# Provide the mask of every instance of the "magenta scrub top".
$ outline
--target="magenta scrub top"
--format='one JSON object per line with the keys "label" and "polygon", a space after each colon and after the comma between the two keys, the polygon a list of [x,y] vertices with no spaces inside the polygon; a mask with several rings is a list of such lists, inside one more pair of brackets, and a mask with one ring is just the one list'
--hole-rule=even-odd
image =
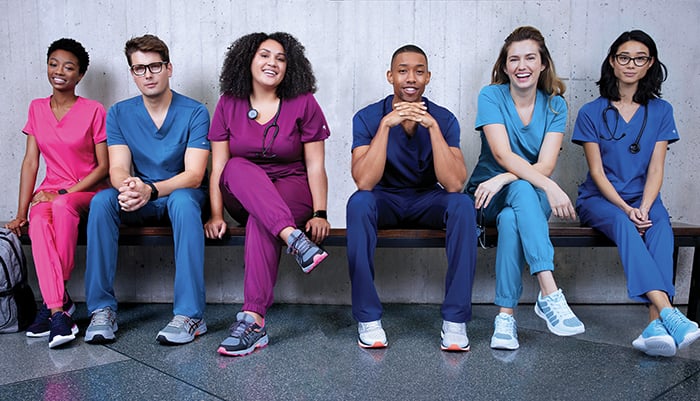
{"label": "magenta scrub top", "polygon": [[214,113],[208,137],[210,141],[229,141],[230,157],[242,157],[250,160],[263,167],[268,175],[285,174],[305,174],[303,143],[325,140],[330,134],[325,117],[317,101],[310,92],[291,99],[283,99],[276,122],[280,129],[275,138],[274,117],[263,125],[248,117],[249,104],[247,99],[236,98],[228,95],[221,95]]}

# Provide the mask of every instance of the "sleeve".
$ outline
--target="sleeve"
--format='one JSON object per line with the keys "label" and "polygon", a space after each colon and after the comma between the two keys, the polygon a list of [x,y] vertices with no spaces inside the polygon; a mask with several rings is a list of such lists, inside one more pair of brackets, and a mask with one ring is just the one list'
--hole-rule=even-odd
{"label": "sleeve", "polygon": [[374,129],[367,124],[366,118],[366,113],[363,113],[364,109],[358,112],[354,115],[352,124],[353,140],[351,150],[354,150],[356,147],[369,145],[376,131],[377,126],[375,125]]}
{"label": "sleeve", "polygon": [[545,130],[545,133],[554,132],[565,133],[566,129],[568,110],[566,103],[563,97],[557,95],[548,99],[548,103],[547,112],[552,115],[551,121]]}
{"label": "sleeve", "polygon": [[122,133],[121,128],[119,122],[119,110],[120,108],[119,103],[114,105],[108,110],[106,120],[106,128],[107,142],[108,146],[119,145],[128,145]]}
{"label": "sleeve", "polygon": [[91,126],[93,138],[93,143],[96,144],[104,142],[107,140],[106,131],[106,113],[104,108],[101,104],[96,102],[95,105],[95,111],[93,114],[93,120]]}
{"label": "sleeve", "polygon": [[582,145],[585,143],[590,142],[599,143],[599,137],[594,123],[590,113],[592,109],[589,105],[586,105],[580,109],[575,123],[572,138],[572,142],[578,145]]}
{"label": "sleeve", "polygon": [[230,139],[230,129],[227,120],[227,110],[229,113],[233,107],[232,102],[227,102],[226,97],[221,96],[218,102],[213,115],[208,135],[208,139],[211,141],[226,141]]}
{"label": "sleeve", "polygon": [[445,140],[449,147],[453,147],[460,148],[460,139],[461,135],[459,123],[456,117],[452,113],[448,112],[449,116],[445,125],[445,127],[441,127]]}
{"label": "sleeve", "polygon": [[194,148],[206,150],[210,150],[210,143],[207,137],[210,127],[210,120],[208,112],[206,108],[203,104],[199,103],[194,109],[190,120],[189,131],[189,138],[187,148]]}
{"label": "sleeve", "polygon": [[657,141],[668,141],[669,144],[676,142],[680,139],[678,133],[676,126],[675,121],[673,114],[673,108],[671,104],[665,101],[662,103],[664,107],[660,117],[661,120],[659,126],[657,137]]}
{"label": "sleeve", "polygon": [[304,114],[300,126],[302,143],[321,141],[327,139],[330,135],[327,122],[320,106],[313,95],[309,93],[306,97],[305,101]]}
{"label": "sleeve", "polygon": [[35,108],[36,110],[36,102],[32,101],[29,106],[27,122],[22,130],[23,134],[34,136],[36,131],[35,120],[36,122]]}
{"label": "sleeve", "polygon": [[483,126],[491,124],[501,124],[505,125],[504,115],[501,109],[502,101],[498,99],[498,85],[490,85],[483,88],[479,94],[477,105],[477,114],[475,124],[475,129],[481,131]]}

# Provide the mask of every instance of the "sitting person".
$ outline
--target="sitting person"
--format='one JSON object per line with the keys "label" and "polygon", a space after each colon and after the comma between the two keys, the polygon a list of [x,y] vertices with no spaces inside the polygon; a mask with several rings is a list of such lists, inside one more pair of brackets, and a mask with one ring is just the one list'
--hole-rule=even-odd
{"label": "sitting person", "polygon": [[169,82],[173,69],[167,45],[155,35],[146,35],[130,39],[125,46],[125,53],[133,79],[141,95],[117,103],[110,108],[106,118],[111,188],[99,192],[91,202],[87,230],[87,251],[85,281],[87,306],[91,321],[85,335],[85,342],[98,344],[114,340],[118,327],[116,319],[117,303],[113,287],[117,265],[119,225],[172,225],[174,238],[175,268],[173,319],[155,337],[162,344],[181,344],[189,342],[208,330],[203,318],[205,304],[204,261],[204,235],[202,223],[202,209],[207,202],[206,181],[206,168],[210,151],[210,144],[206,137],[209,127],[209,114],[203,104],[170,90]]}
{"label": "sitting person", "polygon": [[649,305],[649,324],[632,344],[637,349],[651,356],[674,356],[677,348],[685,348],[700,337],[698,324],[690,320],[670,303],[674,295],[673,236],[669,215],[660,197],[667,146],[679,139],[671,105],[661,98],[661,85],[666,77],[666,66],[659,60],[656,44],[644,31],[634,30],[622,34],[612,44],[602,64],[599,85],[600,97],[582,107],[577,118],[572,141],[583,146],[589,169],[586,181],[580,185],[576,207],[582,223],[597,229],[616,243],[625,274],[629,298]]}
{"label": "sitting person", "polygon": [[540,289],[534,309],[536,314],[544,320],[550,332],[560,336],[569,336],[584,333],[585,327],[569,308],[563,293],[554,280],[554,250],[549,237],[548,219],[552,212],[556,217],[575,219],[575,211],[569,197],[550,177],[554,170],[563,140],[567,118],[567,105],[562,96],[566,86],[556,74],[554,64],[541,33],[535,28],[526,26],[517,28],[506,38],[492,71],[492,83],[482,89],[478,98],[478,110],[475,125],[481,136],[481,155],[465,190],[474,198],[480,221],[488,225],[496,225],[499,233],[495,264],[496,276],[495,304],[500,308],[494,322],[494,332],[490,345],[494,349],[514,350],[520,348],[514,312],[522,293],[522,272],[527,262],[531,275],[536,276]]}
{"label": "sitting person", "polygon": [[[52,96],[33,100],[29,109],[29,117],[23,131],[27,138],[25,155],[22,164],[17,216],[5,226],[20,236],[20,228],[27,224],[27,215],[31,205],[29,230],[33,257],[40,289],[44,301],[35,320],[26,330],[27,337],[49,337],[49,347],[53,348],[74,340],[78,330],[71,316],[76,308],[64,286],[74,269],[79,223],[87,217],[90,202],[97,191],[107,187],[108,160],[105,129],[105,109],[99,102],[75,95],[75,89],[88,69],[89,55],[80,43],[72,39],[63,38],[51,43],[47,55],[47,75],[52,88]],[[45,177],[40,186],[34,189],[41,154],[47,167]]]}
{"label": "sitting person", "polygon": [[327,191],[324,144],[329,135],[328,125],[321,109],[313,95],[316,89],[314,75],[302,45],[291,35],[279,32],[274,34],[256,33],[243,36],[234,42],[227,52],[220,78],[222,95],[216,107],[209,136],[212,144],[212,168],[210,192],[212,216],[204,226],[207,238],[221,238],[226,231],[223,208],[237,221],[246,227],[245,249],[244,304],[230,330],[230,334],[219,346],[218,353],[229,356],[243,356],[267,345],[268,339],[264,318],[273,301],[273,292],[278,273],[281,245],[287,244],[289,253],[294,254],[303,272],[310,273],[328,254],[316,244],[324,240],[331,231],[326,217]]}
{"label": "sitting person", "polygon": [[470,347],[466,325],[471,318],[471,294],[476,262],[476,233],[475,210],[471,198],[461,193],[468,175],[460,147],[460,131],[458,122],[453,113],[421,96],[431,78],[426,53],[415,45],[405,45],[394,52],[386,79],[393,87],[393,94],[358,111],[353,118],[352,175],[358,189],[349,199],[347,205],[347,250],[352,292],[352,315],[358,322],[358,345],[364,348],[379,348],[388,346],[386,334],[381,324],[382,306],[374,284],[374,257],[378,228],[413,226],[432,228],[447,228],[446,250],[448,265],[442,315],[441,350],[468,351]]}

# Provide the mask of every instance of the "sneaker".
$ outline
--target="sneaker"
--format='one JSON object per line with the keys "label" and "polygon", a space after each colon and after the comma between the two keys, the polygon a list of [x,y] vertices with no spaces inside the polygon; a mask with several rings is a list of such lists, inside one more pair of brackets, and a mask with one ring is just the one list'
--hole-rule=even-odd
{"label": "sneaker", "polygon": [[676,351],[676,344],[673,338],[668,332],[661,321],[662,320],[656,319],[649,323],[649,324],[637,339],[632,342],[633,347],[651,356],[661,356],[670,357],[675,355]]}
{"label": "sneaker", "polygon": [[466,323],[456,323],[443,320],[441,335],[441,350],[446,351],[470,351],[470,345],[466,329]]}
{"label": "sneaker", "polygon": [[363,348],[384,348],[388,346],[387,338],[384,330],[381,324],[381,320],[375,320],[377,321],[365,322],[358,322],[358,345]]}
{"label": "sneaker", "polygon": [[493,349],[516,350],[519,346],[516,321],[512,315],[505,313],[499,313],[496,317],[494,323],[494,332],[491,340],[490,347]]}
{"label": "sneaker", "polygon": [[560,289],[549,295],[544,297],[539,293],[534,309],[536,314],[541,318],[546,321],[549,331],[560,336],[570,336],[583,333],[586,330],[584,324],[574,315],[567,303],[564,295]]}
{"label": "sneaker", "polygon": [[269,340],[266,331],[265,327],[260,327],[255,321],[254,317],[244,312],[240,312],[236,315],[237,320],[230,328],[230,335],[220,345],[217,351],[219,354],[229,356],[242,356],[250,354],[257,348],[263,348],[267,345]]}
{"label": "sneaker", "polygon": [[51,316],[50,321],[51,324],[49,340],[49,348],[53,348],[69,342],[75,339],[75,337],[78,332],[78,327],[73,321],[70,315],[65,312],[56,312]]}
{"label": "sneaker", "polygon": [[662,323],[668,332],[673,338],[676,344],[679,349],[686,348],[692,343],[700,337],[700,330],[696,322],[691,321],[676,308],[664,308],[660,314]]}
{"label": "sneaker", "polygon": [[[51,328],[51,324],[50,320],[51,316],[51,312],[44,303],[38,312],[33,323],[29,325],[26,331],[26,337],[42,337],[49,336]],[[63,311],[70,316],[75,312],[75,305],[66,291],[64,298],[66,299],[63,305]]]}
{"label": "sneaker", "polygon": [[98,309],[92,313],[91,321],[85,333],[85,342],[95,344],[102,344],[114,341],[116,337],[114,333],[119,329],[116,320],[116,313],[109,307],[102,309]]}
{"label": "sneaker", "polygon": [[207,333],[207,326],[203,319],[192,318],[181,315],[175,315],[165,328],[158,332],[156,340],[162,344],[167,345],[184,344],[193,341],[195,337]]}
{"label": "sneaker", "polygon": [[287,253],[294,255],[303,272],[308,274],[328,256],[327,252],[310,240],[306,236],[301,230],[295,229],[289,236],[287,240],[288,246]]}

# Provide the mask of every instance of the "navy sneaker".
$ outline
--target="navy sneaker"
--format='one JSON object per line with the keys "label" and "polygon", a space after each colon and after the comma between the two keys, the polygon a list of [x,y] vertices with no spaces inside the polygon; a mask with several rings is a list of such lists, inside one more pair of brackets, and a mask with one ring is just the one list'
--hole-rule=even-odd
{"label": "navy sneaker", "polygon": [[55,312],[50,319],[51,328],[50,326],[49,348],[54,348],[67,343],[75,339],[75,337],[78,332],[78,327],[73,321],[70,315],[65,312]]}
{"label": "navy sneaker", "polygon": [[229,356],[244,356],[250,354],[257,348],[264,348],[268,343],[268,338],[265,327],[261,327],[255,323],[255,318],[247,313],[240,312],[236,316],[237,320],[230,328],[230,335],[220,345],[217,351],[219,354]]}
{"label": "navy sneaker", "polygon": [[[38,312],[33,323],[29,325],[26,331],[26,336],[35,338],[49,336],[51,328],[51,321],[50,323],[51,313],[44,302]],[[70,317],[75,311],[75,305],[66,291],[64,297],[63,311],[67,313]]]}
{"label": "navy sneaker", "polygon": [[288,246],[287,253],[294,255],[303,272],[308,274],[328,256],[327,252],[313,242],[299,229],[295,229],[289,236],[287,240]]}
{"label": "navy sneaker", "polygon": [[696,340],[700,338],[700,330],[697,323],[690,320],[676,308],[664,308],[660,313],[662,323],[668,332],[673,338],[679,350],[687,347]]}

